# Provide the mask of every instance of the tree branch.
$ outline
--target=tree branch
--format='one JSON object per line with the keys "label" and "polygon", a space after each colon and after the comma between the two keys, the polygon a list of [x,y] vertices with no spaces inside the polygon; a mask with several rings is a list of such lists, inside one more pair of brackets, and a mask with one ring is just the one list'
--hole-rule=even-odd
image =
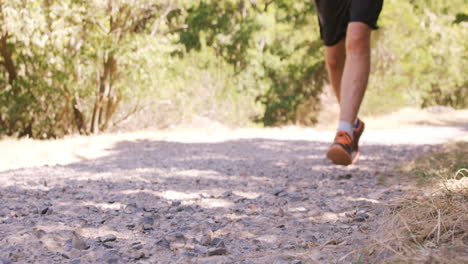
{"label": "tree branch", "polygon": [[162,21],[174,8],[173,4],[171,3],[161,16],[160,16],[158,20],[155,24],[151,32],[150,36],[153,37],[157,32]]}

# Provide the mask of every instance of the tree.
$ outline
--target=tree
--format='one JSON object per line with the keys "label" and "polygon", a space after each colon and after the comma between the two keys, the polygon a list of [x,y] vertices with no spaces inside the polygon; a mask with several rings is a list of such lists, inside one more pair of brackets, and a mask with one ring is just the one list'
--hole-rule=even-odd
{"label": "tree", "polygon": [[153,3],[153,1],[131,1],[119,0],[97,1],[76,1],[72,0],[48,1],[20,0],[22,1],[4,1],[0,6],[0,17],[2,21],[2,34],[0,40],[0,52],[3,68],[3,74],[0,86],[0,121],[2,125],[0,132],[10,135],[37,137],[55,137],[77,131],[83,134],[96,133],[107,128],[121,101],[124,90],[133,88],[127,83],[137,71],[125,72],[125,77],[121,72],[130,66],[129,54],[135,51],[129,47],[137,45],[137,36],[141,35],[153,37],[157,30],[154,25],[169,13],[168,8],[173,3]]}
{"label": "tree", "polygon": [[[315,10],[313,1],[242,1],[198,1],[188,8],[186,20],[187,27],[180,31],[180,42],[185,45],[188,51],[202,49],[204,42],[208,46],[214,48],[217,55],[223,58],[237,69],[241,85],[250,85],[246,89],[257,89],[258,100],[265,106],[264,114],[256,119],[266,125],[277,125],[291,123],[315,124],[320,104],[318,97],[321,91],[325,77],[324,61],[317,28],[317,20],[314,14]],[[300,111],[301,107],[306,107],[308,111]],[[244,81],[251,78],[255,81]],[[308,113],[303,116],[299,113]]]}

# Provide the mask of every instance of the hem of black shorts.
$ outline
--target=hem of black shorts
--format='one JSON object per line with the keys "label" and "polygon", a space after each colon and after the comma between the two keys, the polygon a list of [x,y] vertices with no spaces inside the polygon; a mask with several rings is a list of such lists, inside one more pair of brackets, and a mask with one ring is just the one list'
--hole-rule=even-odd
{"label": "hem of black shorts", "polygon": [[380,27],[375,24],[371,24],[373,23],[362,21],[356,20],[352,20],[348,22],[348,24],[352,22],[358,22],[363,23],[367,25],[372,29],[375,30],[380,29],[378,28]]}
{"label": "hem of black shorts", "polygon": [[329,47],[333,46],[337,44],[341,41],[345,39],[346,35],[343,35],[342,37],[335,41],[330,43],[328,43],[324,41],[324,45],[328,47]]}
{"label": "hem of black shorts", "polygon": [[[349,21],[348,24],[352,22],[358,22],[363,23],[367,25],[373,30],[378,30],[379,28],[380,27],[375,24],[370,23],[357,20],[351,20],[353,21]],[[337,44],[344,39],[345,39],[346,35],[345,33],[342,37],[337,40],[330,43],[326,43],[322,37],[322,39],[324,43],[325,46],[329,47],[333,46]]]}

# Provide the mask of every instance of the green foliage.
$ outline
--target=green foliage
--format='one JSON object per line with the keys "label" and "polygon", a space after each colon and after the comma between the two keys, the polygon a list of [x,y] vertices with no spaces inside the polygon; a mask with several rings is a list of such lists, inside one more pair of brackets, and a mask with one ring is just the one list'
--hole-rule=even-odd
{"label": "green foliage", "polygon": [[[72,133],[97,133],[113,127],[129,127],[142,128],[148,126],[165,127],[178,122],[188,122],[194,116],[201,116],[232,125],[246,125],[251,119],[268,126],[290,124],[313,125],[320,110],[319,96],[326,78],[323,50],[313,1],[273,0],[180,0],[176,1],[124,0],[83,1],[69,0],[7,0],[0,3],[0,135],[27,136],[38,138],[60,137]],[[373,71],[363,111],[374,114],[391,110],[404,106],[427,106],[439,104],[460,108],[468,106],[467,78],[464,69],[468,68],[466,36],[467,30],[465,0],[444,1],[414,0],[386,0],[380,23],[382,28],[374,34]]]}
{"label": "green foliage", "polygon": [[[236,81],[242,91],[253,90],[257,93],[257,100],[263,104],[265,108],[264,113],[256,118],[265,125],[278,125],[292,123],[312,124],[316,122],[316,117],[320,105],[318,99],[324,79],[325,71],[320,42],[318,38],[314,4],[310,1],[246,1],[200,1],[188,9],[188,15],[186,19],[187,28],[180,31],[180,42],[185,45],[188,51],[194,48],[198,50],[204,45],[212,47],[217,55],[233,66],[238,74]],[[300,111],[305,107],[307,111]]]}
{"label": "green foliage", "polygon": [[81,133],[98,132],[106,129],[124,96],[131,94],[129,84],[133,80],[132,90],[142,92],[148,87],[141,85],[140,80],[151,74],[146,64],[140,64],[136,68],[132,56],[139,44],[147,44],[149,40],[137,36],[148,35],[145,31],[150,21],[160,13],[164,6],[150,3],[153,1],[126,1],[122,0],[96,1],[75,1],[71,0],[53,1],[43,1],[24,0],[20,1],[5,1],[1,6],[2,36],[0,49],[5,71],[1,76],[0,101],[0,118],[1,126],[0,133],[4,134],[44,138],[61,136],[76,131]]}
{"label": "green foliage", "polygon": [[439,1],[413,0],[414,1],[388,0],[385,4],[380,21],[381,29],[375,33],[375,40],[373,54],[374,63],[368,92],[363,108],[364,112],[370,114],[392,111],[404,106],[417,106],[446,105],[458,108],[468,107],[468,82],[465,71],[468,67],[466,35],[468,31],[466,22],[456,22],[461,10],[465,14],[468,10],[464,0],[459,0],[447,2]]}

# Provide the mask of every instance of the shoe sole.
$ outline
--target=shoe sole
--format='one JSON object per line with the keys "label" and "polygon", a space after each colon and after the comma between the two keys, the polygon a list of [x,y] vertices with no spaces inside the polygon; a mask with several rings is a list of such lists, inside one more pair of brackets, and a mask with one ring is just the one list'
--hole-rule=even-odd
{"label": "shoe sole", "polygon": [[333,164],[347,166],[355,163],[357,160],[359,156],[359,151],[357,151],[353,158],[346,150],[345,150],[341,147],[337,145],[332,145],[334,146],[331,146],[327,154],[327,158],[331,160]]}

